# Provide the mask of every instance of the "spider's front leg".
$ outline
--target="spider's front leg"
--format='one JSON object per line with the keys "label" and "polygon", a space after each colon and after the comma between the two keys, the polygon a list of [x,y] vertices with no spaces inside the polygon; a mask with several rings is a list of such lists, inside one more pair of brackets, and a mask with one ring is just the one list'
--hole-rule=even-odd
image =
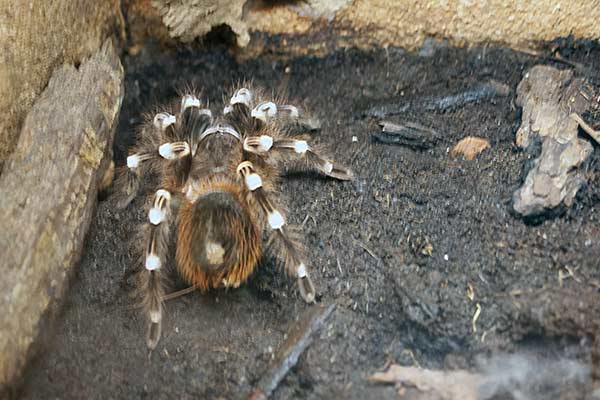
{"label": "spider's front leg", "polygon": [[354,176],[351,170],[337,163],[327,156],[322,155],[323,153],[315,147],[310,145],[306,140],[301,140],[289,138],[282,138],[276,139],[267,135],[248,137],[244,140],[244,150],[258,154],[263,154],[268,153],[280,159],[283,163],[297,161],[304,161],[308,170],[317,170],[326,175],[341,180],[352,180]]}
{"label": "spider's front leg", "polygon": [[186,150],[180,142],[169,154],[170,148],[163,146],[173,134],[172,131],[177,117],[168,113],[159,113],[154,116],[151,124],[148,124],[140,134],[138,141],[126,159],[126,166],[121,168],[117,172],[117,177],[116,184],[119,189],[118,191],[119,197],[118,206],[122,208],[126,207],[134,198],[139,190],[142,177],[149,171],[157,171],[160,167],[161,161],[166,158],[165,155],[175,158],[175,155],[182,156],[189,154],[189,146]]}
{"label": "spider's front leg", "polygon": [[271,239],[278,249],[280,258],[284,261],[288,274],[297,278],[300,293],[302,297],[306,302],[310,303],[314,301],[316,294],[314,285],[308,273],[306,265],[303,260],[302,249],[301,245],[290,236],[286,226],[285,219],[283,215],[272,203],[263,187],[262,178],[254,170],[252,163],[248,161],[243,161],[237,168],[238,172],[244,180],[247,188],[251,195],[256,201],[266,216],[268,224],[272,232]]}
{"label": "spider's front leg", "polygon": [[149,171],[159,172],[166,162],[171,163],[180,180],[185,181],[187,171],[185,167],[185,161],[190,159],[195,153],[200,135],[213,121],[212,113],[209,109],[201,108],[201,104],[197,97],[190,95],[185,95],[182,99],[179,111],[176,116],[164,111],[156,114],[140,133],[138,141],[127,158],[125,168],[120,168],[117,173],[117,185],[120,189],[119,207],[124,208],[130,203],[139,190],[141,178]]}
{"label": "spider's front leg", "polygon": [[[303,161],[308,169],[315,169],[328,176],[342,180],[352,180],[354,176],[351,170],[337,163],[327,156],[317,146],[311,145],[305,140],[286,137],[276,137],[264,134],[259,136],[250,136],[245,138],[243,145],[245,150],[257,154],[264,155],[268,154],[284,162]],[[276,116],[282,107],[288,107],[292,109],[292,115],[296,109],[294,106],[281,106],[277,107],[274,103],[267,102],[260,104],[251,111],[251,116],[265,124],[269,118]]]}
{"label": "spider's front leg", "polygon": [[151,350],[156,347],[161,335],[163,300],[165,294],[163,266],[167,255],[170,228],[173,218],[173,213],[171,209],[171,195],[167,190],[161,189],[155,193],[152,205],[148,213],[149,223],[144,225],[145,254],[144,263],[144,269],[140,272],[139,291],[142,298],[142,302],[148,321],[147,345]]}

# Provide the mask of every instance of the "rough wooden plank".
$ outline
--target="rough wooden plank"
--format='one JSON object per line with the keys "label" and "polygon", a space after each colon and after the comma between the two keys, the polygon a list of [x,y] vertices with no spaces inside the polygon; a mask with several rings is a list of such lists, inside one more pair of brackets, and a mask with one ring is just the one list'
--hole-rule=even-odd
{"label": "rough wooden plank", "polygon": [[25,120],[17,147],[5,167],[0,180],[0,218],[2,225],[0,232],[0,246],[2,278],[0,284],[0,394],[19,374],[26,362],[39,331],[43,316],[64,293],[67,280],[80,254],[95,202],[98,184],[110,159],[113,134],[123,95],[123,70],[115,50],[109,41],[78,69],[71,65],[63,65],[53,75],[47,87],[36,102]]}
{"label": "rough wooden plank", "polygon": [[77,63],[97,51],[107,37],[117,31],[123,32],[125,28],[120,9],[122,1],[116,0],[99,1],[95,0],[32,0],[24,1],[0,0],[0,69],[0,115],[0,168],[15,148],[22,123],[37,97],[45,88],[56,66],[66,63]]}

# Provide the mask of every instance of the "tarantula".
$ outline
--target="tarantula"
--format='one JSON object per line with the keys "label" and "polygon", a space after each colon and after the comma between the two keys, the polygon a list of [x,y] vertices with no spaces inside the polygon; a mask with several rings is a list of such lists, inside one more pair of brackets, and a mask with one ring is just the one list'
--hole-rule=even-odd
{"label": "tarantula", "polygon": [[172,226],[177,228],[176,257],[179,274],[194,287],[203,291],[220,287],[237,287],[246,280],[256,267],[262,255],[262,236],[264,231],[271,231],[269,240],[290,275],[297,277],[300,294],[307,303],[315,300],[315,288],[309,276],[301,244],[290,232],[277,191],[279,178],[283,169],[293,162],[302,161],[302,167],[319,171],[328,176],[343,180],[353,179],[351,170],[338,165],[314,146],[298,136],[304,130],[299,109],[292,105],[283,105],[264,100],[264,92],[241,88],[233,94],[221,117],[214,118],[212,112],[193,94],[184,95],[179,105],[155,115],[140,130],[137,142],[127,158],[127,167],[121,177],[126,205],[134,198],[145,171],[158,174],[160,186],[149,203],[148,222],[143,226],[144,246],[144,267],[140,272],[139,291],[148,321],[147,346],[154,349],[160,338],[165,288],[163,267],[168,250],[169,236]]}

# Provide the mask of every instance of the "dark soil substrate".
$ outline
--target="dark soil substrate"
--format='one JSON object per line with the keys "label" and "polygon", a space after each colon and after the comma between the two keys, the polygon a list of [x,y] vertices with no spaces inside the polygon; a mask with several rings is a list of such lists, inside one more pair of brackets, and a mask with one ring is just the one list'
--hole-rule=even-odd
{"label": "dark soil substrate", "polygon": [[[586,166],[590,184],[581,191],[573,208],[530,225],[511,214],[510,197],[520,185],[528,155],[515,148],[514,136],[521,114],[514,104],[516,86],[527,69],[540,62],[567,69],[574,66],[497,47],[454,49],[432,43],[419,54],[396,49],[372,51],[340,50],[323,57],[299,57],[285,60],[266,55],[239,64],[227,49],[218,47],[162,53],[144,47],[138,56],[125,56],[126,92],[115,144],[116,164],[123,164],[125,151],[142,112],[176,96],[178,89],[187,85],[203,88],[215,113],[232,84],[247,79],[272,91],[284,91],[321,121],[322,129],[313,140],[331,146],[336,158],[353,169],[358,178],[349,184],[308,174],[291,173],[281,187],[288,196],[291,223],[302,225],[320,303],[337,302],[337,310],[275,392],[273,398],[396,398],[395,388],[371,383],[367,377],[390,362],[434,368],[478,368],[480,358],[512,353],[524,356],[522,377],[532,370],[542,378],[531,391],[533,398],[581,398],[592,389],[594,330],[598,325],[600,236],[598,221],[599,148]],[[99,203],[74,280],[53,333],[47,339],[47,350],[28,368],[20,394],[23,399],[244,398],[262,374],[293,320],[307,308],[294,285],[268,256],[248,284],[236,290],[195,293],[169,301],[162,340],[151,355],[144,344],[145,324],[131,297],[139,262],[135,253],[137,228],[146,218],[141,195],[127,209],[117,210],[113,196]],[[472,103],[445,112],[412,110],[388,120],[417,122],[438,131],[442,138],[432,150],[420,151],[378,143],[370,139],[379,121],[363,114],[370,107],[460,92],[492,78],[511,87],[510,97]],[[564,41],[556,44],[562,56],[579,64],[579,74],[600,69],[600,48],[595,44]],[[451,159],[447,150],[468,134],[489,139],[492,147],[473,161]],[[575,383],[544,368],[564,361],[582,373]],[[499,389],[496,398],[513,398],[512,388],[533,385],[516,379]],[[586,119],[598,127],[598,114],[590,113]],[[478,303],[481,308],[474,333],[473,319]],[[559,284],[559,272],[566,276],[569,269],[574,273]],[[186,285],[174,278],[173,291]],[[467,298],[467,286],[473,287],[474,300]],[[154,192],[154,186],[146,186],[145,195]]]}

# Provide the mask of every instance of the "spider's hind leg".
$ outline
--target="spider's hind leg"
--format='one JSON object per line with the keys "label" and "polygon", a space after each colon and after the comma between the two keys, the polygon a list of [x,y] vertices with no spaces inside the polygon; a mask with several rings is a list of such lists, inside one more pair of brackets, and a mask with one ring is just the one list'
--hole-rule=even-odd
{"label": "spider's hind leg", "polygon": [[144,255],[144,269],[140,271],[138,292],[141,298],[145,313],[148,319],[147,346],[151,349],[155,348],[160,338],[161,334],[164,294],[165,296],[165,283],[164,266],[168,250],[170,226],[173,219],[171,207],[171,194],[163,188],[156,192],[151,208],[148,213],[149,222],[143,226],[143,233],[145,242]]}

